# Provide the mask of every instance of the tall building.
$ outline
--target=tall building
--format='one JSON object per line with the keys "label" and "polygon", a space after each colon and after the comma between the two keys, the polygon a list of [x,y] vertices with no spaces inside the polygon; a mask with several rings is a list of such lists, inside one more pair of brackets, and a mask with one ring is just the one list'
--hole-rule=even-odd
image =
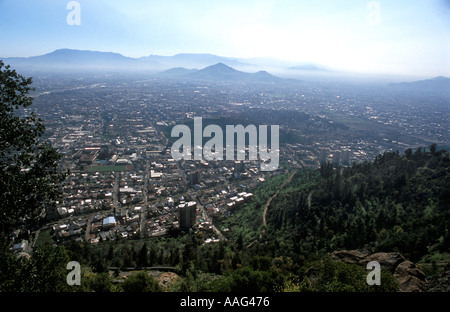
{"label": "tall building", "polygon": [[196,207],[197,203],[194,201],[189,201],[191,202],[181,204],[178,206],[179,222],[180,229],[188,229],[194,225],[196,220]]}
{"label": "tall building", "polygon": [[242,161],[235,161],[234,168],[234,172],[239,173],[245,172],[245,163]]}
{"label": "tall building", "polygon": [[192,171],[187,174],[190,185],[200,184],[200,177],[199,172],[197,169],[196,171]]}
{"label": "tall building", "polygon": [[339,166],[341,158],[341,153],[337,151],[336,150],[333,154],[332,162],[334,166]]}
{"label": "tall building", "polygon": [[344,165],[349,165],[350,163],[350,150],[343,150],[341,154],[341,164]]}
{"label": "tall building", "polygon": [[328,154],[328,150],[326,148],[322,148],[320,149],[319,158],[319,163],[322,164],[326,163],[327,161]]}

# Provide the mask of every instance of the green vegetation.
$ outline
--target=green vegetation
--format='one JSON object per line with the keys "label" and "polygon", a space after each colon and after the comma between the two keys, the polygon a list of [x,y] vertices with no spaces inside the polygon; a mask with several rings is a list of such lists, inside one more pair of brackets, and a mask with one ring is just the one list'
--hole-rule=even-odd
{"label": "green vegetation", "polygon": [[380,292],[390,292],[398,290],[398,282],[388,271],[381,270],[381,282],[379,286],[370,286],[366,283],[367,271],[359,265],[333,261],[328,257],[324,257],[324,259],[319,261],[315,261],[308,263],[304,267],[303,273],[297,278],[286,283],[281,291],[292,292],[300,292],[304,291],[309,292],[371,292],[375,291]]}
{"label": "green vegetation", "polygon": [[127,165],[99,165],[97,166],[91,166],[87,168],[87,172],[109,172],[116,171],[118,172],[127,170]]}
{"label": "green vegetation", "polygon": [[334,170],[330,164],[323,166],[320,170],[320,177],[313,185],[285,189],[285,194],[275,198],[267,216],[269,226],[268,239],[277,238],[308,253],[346,249],[366,248],[375,251],[399,251],[412,261],[416,261],[429,252],[428,246],[433,246],[433,250],[446,251],[450,246],[450,235],[448,231],[450,219],[449,200],[446,194],[450,186],[448,171],[450,162],[448,153],[444,151],[436,152],[434,148],[427,152],[420,149],[414,152],[407,150],[404,156],[397,152],[380,155],[371,163],[356,164],[348,168]]}
{"label": "green vegetation", "polygon": [[42,292],[65,291],[69,291],[70,287],[66,282],[66,277],[68,273],[66,266],[70,260],[67,251],[64,247],[53,247],[50,245],[44,244],[34,250],[32,257],[25,256],[19,257],[7,251],[2,250],[0,256],[0,291],[21,292]]}
{"label": "green vegetation", "polygon": [[0,188],[1,192],[0,211],[0,249],[5,247],[8,243],[8,236],[14,230],[21,228],[21,237],[25,238],[30,227],[37,226],[41,220],[42,212],[47,205],[52,205],[61,193],[60,184],[65,179],[65,174],[58,172],[57,163],[61,156],[57,151],[42,139],[45,129],[43,121],[33,112],[21,115],[22,111],[33,103],[30,95],[32,79],[23,77],[0,60]]}
{"label": "green vegetation", "polygon": [[144,272],[140,272],[132,275],[124,281],[122,287],[125,292],[156,292],[161,291],[161,287],[155,279]]}
{"label": "green vegetation", "polygon": [[253,193],[254,195],[252,201],[247,205],[244,208],[232,210],[232,217],[225,219],[222,223],[218,223],[220,228],[226,228],[230,229],[230,238],[234,240],[241,239],[248,244],[248,243],[256,238],[262,230],[263,223],[262,218],[264,206],[271,196],[276,193],[276,192],[288,175],[286,174],[276,176],[264,183]]}
{"label": "green vegetation", "polygon": [[36,240],[35,245],[38,246],[49,244],[49,245],[54,244],[54,241],[51,233],[51,229],[47,229],[47,230],[40,231],[39,235]]}

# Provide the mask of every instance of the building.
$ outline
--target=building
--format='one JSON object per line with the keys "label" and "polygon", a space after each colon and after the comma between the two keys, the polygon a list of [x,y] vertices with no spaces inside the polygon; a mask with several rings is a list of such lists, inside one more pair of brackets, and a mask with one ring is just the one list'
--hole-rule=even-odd
{"label": "building", "polygon": [[319,158],[319,163],[322,164],[326,163],[327,161],[328,154],[328,150],[326,148],[322,148],[320,149]]}
{"label": "building", "polygon": [[12,248],[13,252],[17,253],[24,252],[25,252],[28,246],[28,241],[26,240],[22,240],[22,242],[14,245]]}
{"label": "building", "polygon": [[196,209],[197,203],[194,201],[189,201],[191,202],[180,204],[178,207],[179,221],[179,225],[180,229],[188,229],[194,225],[196,220]]}
{"label": "building", "polygon": [[336,151],[333,153],[332,162],[334,166],[339,166],[340,164],[341,157],[341,153],[337,151]]}
{"label": "building", "polygon": [[240,173],[245,172],[245,163],[242,161],[236,161],[234,167],[234,172],[236,173]]}
{"label": "building", "polygon": [[102,227],[104,230],[107,229],[113,228],[115,226],[116,222],[115,217],[110,216],[112,217],[108,217],[103,220]]}
{"label": "building", "polygon": [[350,163],[350,150],[343,150],[341,154],[341,164],[344,165],[349,165]]}
{"label": "building", "polygon": [[188,179],[191,186],[198,184],[200,184],[200,179],[198,170],[194,171],[192,171],[188,173]]}

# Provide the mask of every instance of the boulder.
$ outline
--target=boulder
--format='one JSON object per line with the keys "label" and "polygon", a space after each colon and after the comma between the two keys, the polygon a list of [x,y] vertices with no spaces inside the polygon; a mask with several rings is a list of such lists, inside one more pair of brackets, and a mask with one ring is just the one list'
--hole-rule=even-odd
{"label": "boulder", "polygon": [[366,257],[370,255],[369,251],[368,251],[364,249],[359,249],[357,250],[348,250],[336,251],[331,254],[331,258],[335,260],[339,260],[346,263],[354,264],[364,260]]}
{"label": "boulder", "polygon": [[391,271],[389,272],[394,273],[396,269],[399,264],[405,261],[405,259],[400,253],[396,252],[380,252],[378,253],[372,254],[367,256],[363,259],[359,261],[359,263],[365,266],[368,262],[372,261],[376,261],[380,263],[381,269]]}
{"label": "boulder", "polygon": [[412,262],[407,260],[400,263],[396,268],[394,273],[394,277],[398,280],[400,289],[398,289],[402,292],[419,292],[423,290],[425,286],[426,282],[426,275]]}

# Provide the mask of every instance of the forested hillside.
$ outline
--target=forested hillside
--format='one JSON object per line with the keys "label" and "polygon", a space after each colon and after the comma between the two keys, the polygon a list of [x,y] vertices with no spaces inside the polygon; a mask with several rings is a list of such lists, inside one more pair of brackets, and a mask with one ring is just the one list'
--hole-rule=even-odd
{"label": "forested hillside", "polygon": [[398,251],[415,262],[431,251],[450,251],[450,161],[448,151],[437,151],[433,145],[429,152],[419,148],[415,151],[406,150],[404,154],[397,152],[391,152],[380,155],[372,162],[355,164],[351,167],[334,170],[331,164],[323,165],[320,169],[320,174],[312,184],[299,183],[307,173],[299,172],[292,182],[272,203],[267,216],[268,228],[266,240],[275,239],[290,247],[283,248],[275,253],[291,250],[307,254],[323,251],[333,251],[339,249],[367,248],[376,251]]}
{"label": "forested hillside", "polygon": [[[406,258],[414,262],[421,262],[429,277],[438,274],[449,260],[450,240],[450,160],[448,151],[437,151],[434,145],[427,149],[407,150],[403,153],[389,152],[379,155],[374,161],[361,163],[345,168],[333,168],[332,164],[325,164],[318,170],[303,170],[296,172],[291,182],[287,184],[271,202],[267,210],[266,227],[261,226],[262,203],[280,186],[282,179],[286,179],[287,175],[278,176],[261,187],[269,193],[257,194],[255,201],[236,213],[223,223],[232,229],[229,233],[231,239],[240,242],[241,246],[247,247],[243,253],[271,258],[273,263],[284,263],[278,267],[289,268],[293,274],[300,276],[312,266],[317,265],[316,260],[326,260],[328,253],[338,250],[366,249],[372,252],[399,252]],[[439,269],[436,264],[436,260],[443,260]]]}

